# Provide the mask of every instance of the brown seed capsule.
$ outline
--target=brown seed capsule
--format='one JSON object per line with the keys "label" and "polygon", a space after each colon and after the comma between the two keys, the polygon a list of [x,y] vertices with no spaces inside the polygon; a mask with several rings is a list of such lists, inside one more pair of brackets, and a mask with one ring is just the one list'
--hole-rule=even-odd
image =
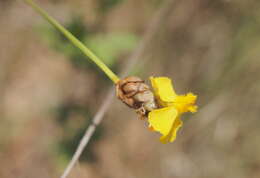
{"label": "brown seed capsule", "polygon": [[119,81],[116,85],[116,93],[118,98],[130,107],[136,110],[136,111],[141,117],[145,117],[149,111],[150,111],[157,108],[157,106],[155,102],[154,96],[150,89],[148,85],[144,83],[144,81],[137,77],[131,76],[123,79]]}

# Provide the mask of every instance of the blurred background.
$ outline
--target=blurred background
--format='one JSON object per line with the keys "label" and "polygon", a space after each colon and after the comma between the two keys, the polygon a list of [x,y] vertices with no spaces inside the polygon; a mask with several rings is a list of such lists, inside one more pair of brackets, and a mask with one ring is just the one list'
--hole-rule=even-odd
{"label": "blurred background", "polygon": [[[191,91],[198,95],[199,110],[195,115],[187,114],[182,117],[184,125],[178,133],[177,140],[173,143],[164,145],[159,142],[159,134],[148,131],[144,121],[138,120],[136,114],[115,98],[102,123],[98,128],[73,171],[69,177],[114,178],[220,178],[224,177],[235,178],[260,178],[260,35],[260,0],[175,0],[170,12],[163,18],[156,34],[149,43],[131,73],[146,79],[150,76],[167,76],[173,79],[177,93],[182,94]],[[94,115],[102,104],[112,82],[92,63],[88,60],[59,33],[22,1],[0,0],[0,178],[34,178],[59,177],[71,158],[79,141]],[[167,0],[37,0],[37,2],[103,59],[106,64],[116,72],[123,70],[128,58],[137,48],[155,15]]]}

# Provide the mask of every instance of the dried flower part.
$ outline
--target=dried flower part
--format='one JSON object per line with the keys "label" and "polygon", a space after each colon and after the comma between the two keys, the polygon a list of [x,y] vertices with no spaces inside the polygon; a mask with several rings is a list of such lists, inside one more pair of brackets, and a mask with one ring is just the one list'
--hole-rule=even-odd
{"label": "dried flower part", "polygon": [[130,76],[123,79],[117,82],[116,87],[116,93],[118,98],[130,107],[136,110],[138,114],[142,116],[146,116],[148,112],[153,110],[157,108],[155,101],[154,96],[150,89],[148,85],[144,83],[144,81],[139,78],[134,76]]}

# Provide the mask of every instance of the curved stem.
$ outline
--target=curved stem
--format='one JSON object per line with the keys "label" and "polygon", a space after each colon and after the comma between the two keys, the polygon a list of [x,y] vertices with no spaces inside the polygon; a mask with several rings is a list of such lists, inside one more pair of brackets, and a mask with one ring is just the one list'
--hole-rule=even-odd
{"label": "curved stem", "polygon": [[90,50],[80,41],[70,32],[67,30],[60,24],[55,19],[48,15],[48,13],[41,8],[31,0],[23,0],[29,5],[44,18],[50,23],[59,31],[69,40],[77,47],[88,57],[111,79],[114,83],[117,83],[119,81],[119,77],[106,66],[94,53]]}

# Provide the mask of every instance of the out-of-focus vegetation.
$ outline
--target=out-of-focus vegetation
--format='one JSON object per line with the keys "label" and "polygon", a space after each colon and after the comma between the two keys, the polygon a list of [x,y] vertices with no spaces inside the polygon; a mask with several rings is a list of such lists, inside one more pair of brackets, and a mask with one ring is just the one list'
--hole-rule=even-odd
{"label": "out-of-focus vegetation", "polygon": [[[172,144],[162,145],[158,140],[158,135],[148,130],[143,121],[138,120],[134,112],[115,99],[104,119],[82,156],[80,162],[72,172],[71,177],[89,177],[93,178],[110,177],[146,177],[155,178],[159,177],[194,178],[208,177],[255,178],[260,177],[260,132],[259,128],[260,102],[260,2],[256,0],[221,0],[217,1],[205,0],[177,0],[169,16],[165,19],[160,31],[148,46],[146,51],[133,70],[144,78],[151,76],[168,76],[172,78],[178,93],[195,92],[199,97],[199,113],[183,116],[184,126],[178,134],[177,140]],[[108,89],[112,84],[98,68],[88,60],[59,33],[21,1],[0,1],[0,159],[0,177],[10,178],[15,177],[23,178],[34,177],[58,177],[73,154],[78,143],[93,116],[101,104]],[[99,56],[116,72],[122,69],[128,57],[142,38],[149,22],[164,1],[150,0],[81,0],[69,1],[50,0],[39,1],[42,7],[55,17]]]}

